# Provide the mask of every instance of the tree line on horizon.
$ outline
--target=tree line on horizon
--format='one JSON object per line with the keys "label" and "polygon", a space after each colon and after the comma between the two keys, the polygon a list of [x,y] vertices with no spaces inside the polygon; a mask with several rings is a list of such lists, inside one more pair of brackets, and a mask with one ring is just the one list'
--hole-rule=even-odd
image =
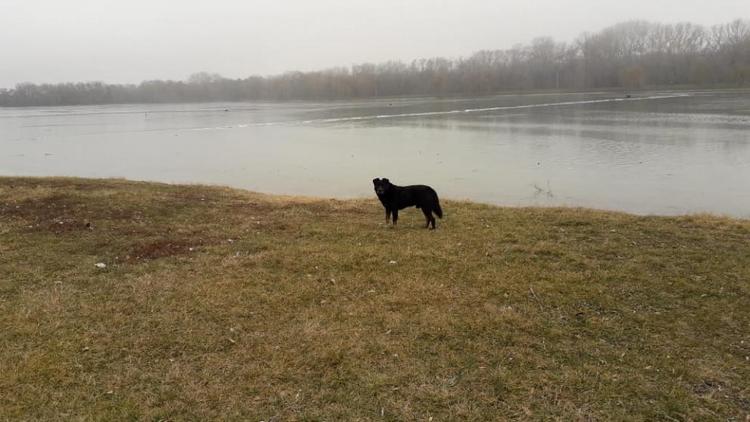
{"label": "tree line on horizon", "polygon": [[623,22],[594,33],[584,33],[571,43],[558,42],[549,37],[536,38],[531,43],[503,50],[483,50],[464,58],[452,59],[438,57],[415,60],[408,64],[398,61],[342,67],[306,72],[293,71],[273,76],[253,76],[243,79],[232,79],[205,72],[193,74],[185,81],[153,80],[135,84],[107,84],[100,82],[45,84],[22,83],[11,89],[0,89],[0,106],[42,106],[129,103],[162,103],[171,102],[323,100],[399,96],[485,95],[506,91],[549,90],[575,90],[613,88],[635,89],[658,86],[744,86],[750,84],[750,20],[738,20],[710,27],[689,23],[665,24],[642,21]]}

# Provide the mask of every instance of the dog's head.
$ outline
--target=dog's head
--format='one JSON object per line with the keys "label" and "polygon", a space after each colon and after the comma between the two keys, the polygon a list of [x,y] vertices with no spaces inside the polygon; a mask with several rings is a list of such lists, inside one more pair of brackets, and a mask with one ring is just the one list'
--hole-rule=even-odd
{"label": "dog's head", "polygon": [[374,178],[373,181],[374,189],[377,195],[380,196],[387,194],[390,189],[391,189],[392,185],[387,178]]}

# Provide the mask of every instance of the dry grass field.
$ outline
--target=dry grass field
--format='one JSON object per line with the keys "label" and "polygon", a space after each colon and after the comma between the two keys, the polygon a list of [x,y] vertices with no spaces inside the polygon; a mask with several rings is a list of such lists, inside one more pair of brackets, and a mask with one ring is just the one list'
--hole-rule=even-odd
{"label": "dry grass field", "polygon": [[571,208],[506,208],[444,200],[445,217],[434,231],[425,230],[419,210],[403,210],[397,229],[385,227],[382,206],[374,199],[344,201],[262,195],[228,188],[65,178],[0,178],[0,420],[353,420],[748,420],[750,409],[750,221],[711,216],[649,217]]}

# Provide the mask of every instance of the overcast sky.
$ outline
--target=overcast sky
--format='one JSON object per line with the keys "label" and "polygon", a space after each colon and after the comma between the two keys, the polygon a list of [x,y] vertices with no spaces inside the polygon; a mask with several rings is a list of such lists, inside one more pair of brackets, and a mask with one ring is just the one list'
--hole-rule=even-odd
{"label": "overcast sky", "polygon": [[519,1],[481,0],[173,0],[0,0],[0,87],[11,87],[20,82],[102,81],[114,83],[139,82],[145,79],[184,79],[193,72],[203,71],[216,72],[228,77],[275,74],[288,70],[309,70],[394,59],[409,61],[415,58],[436,56],[459,57],[481,49],[507,48],[546,35],[568,42],[584,31],[593,32],[615,23],[632,19],[666,22],[688,21],[708,25],[750,17],[750,0],[531,0]]}

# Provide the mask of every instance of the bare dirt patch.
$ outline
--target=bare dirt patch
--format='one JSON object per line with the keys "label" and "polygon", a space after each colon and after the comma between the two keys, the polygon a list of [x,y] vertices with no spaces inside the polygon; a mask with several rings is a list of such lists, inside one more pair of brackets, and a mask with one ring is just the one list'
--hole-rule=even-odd
{"label": "bare dirt patch", "polygon": [[133,247],[127,255],[129,261],[134,262],[144,260],[153,260],[172,256],[188,254],[194,251],[203,244],[199,242],[192,242],[181,239],[161,239],[140,244]]}

